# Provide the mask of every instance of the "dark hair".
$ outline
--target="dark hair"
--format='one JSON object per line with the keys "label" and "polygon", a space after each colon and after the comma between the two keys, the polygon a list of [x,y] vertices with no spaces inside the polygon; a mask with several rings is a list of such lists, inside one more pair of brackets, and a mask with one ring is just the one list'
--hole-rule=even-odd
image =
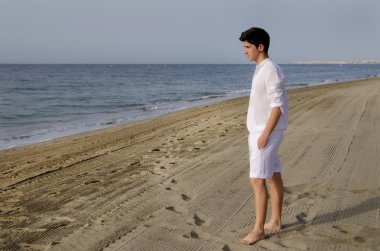
{"label": "dark hair", "polygon": [[260,43],[264,45],[264,50],[267,54],[268,52],[270,41],[270,37],[269,35],[264,29],[256,27],[253,27],[243,32],[242,33],[239,39],[243,42],[246,41],[250,43],[256,45],[254,46],[258,47]]}

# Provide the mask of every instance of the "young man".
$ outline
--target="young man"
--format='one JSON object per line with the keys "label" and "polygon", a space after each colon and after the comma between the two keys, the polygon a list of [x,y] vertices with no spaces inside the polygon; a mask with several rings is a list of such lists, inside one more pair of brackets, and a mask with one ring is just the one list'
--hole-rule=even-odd
{"label": "young man", "polygon": [[[250,182],[252,186],[255,199],[256,219],[254,227],[240,242],[250,245],[260,240],[265,238],[265,234],[264,229],[277,231],[281,230],[281,219],[283,196],[283,184],[281,176],[281,167],[277,152],[283,139],[283,132],[287,127],[288,102],[285,87],[285,77],[280,67],[273,62],[268,54],[270,39],[269,34],[261,28],[254,27],[242,33],[240,39],[243,43],[245,53],[249,61],[256,61],[256,69],[253,76],[251,92],[247,116],[247,126],[249,133],[248,143],[249,147],[250,175]],[[272,214],[269,222],[265,223],[268,199],[267,182],[269,185]]]}

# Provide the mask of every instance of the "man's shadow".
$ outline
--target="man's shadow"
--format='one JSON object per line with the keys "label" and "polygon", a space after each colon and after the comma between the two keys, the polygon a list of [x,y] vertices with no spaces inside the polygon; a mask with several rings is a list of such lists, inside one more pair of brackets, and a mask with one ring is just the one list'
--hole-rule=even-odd
{"label": "man's shadow", "polygon": [[354,216],[360,214],[370,211],[375,210],[380,208],[380,196],[368,199],[360,204],[356,206],[342,210],[337,211],[316,216],[315,218],[310,221],[305,220],[306,214],[301,214],[297,216],[297,222],[283,225],[283,232],[288,232],[296,230],[300,230],[308,226],[314,225],[318,225],[326,223],[329,223]]}

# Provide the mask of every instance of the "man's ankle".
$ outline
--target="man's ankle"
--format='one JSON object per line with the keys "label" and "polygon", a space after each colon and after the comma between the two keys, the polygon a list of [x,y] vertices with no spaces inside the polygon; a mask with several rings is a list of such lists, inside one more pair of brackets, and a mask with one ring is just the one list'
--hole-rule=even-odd
{"label": "man's ankle", "polygon": [[264,233],[265,229],[264,231],[264,224],[263,226],[259,226],[255,225],[252,231],[253,231],[259,234],[262,233]]}

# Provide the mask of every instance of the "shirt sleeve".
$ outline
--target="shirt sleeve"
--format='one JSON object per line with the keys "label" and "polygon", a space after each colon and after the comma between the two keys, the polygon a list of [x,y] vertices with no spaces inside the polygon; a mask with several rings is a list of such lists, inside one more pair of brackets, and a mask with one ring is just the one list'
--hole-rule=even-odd
{"label": "shirt sleeve", "polygon": [[275,69],[271,69],[268,73],[265,79],[265,83],[267,91],[269,103],[269,105],[271,108],[284,106],[284,94],[285,88],[283,87],[284,83],[284,80]]}

